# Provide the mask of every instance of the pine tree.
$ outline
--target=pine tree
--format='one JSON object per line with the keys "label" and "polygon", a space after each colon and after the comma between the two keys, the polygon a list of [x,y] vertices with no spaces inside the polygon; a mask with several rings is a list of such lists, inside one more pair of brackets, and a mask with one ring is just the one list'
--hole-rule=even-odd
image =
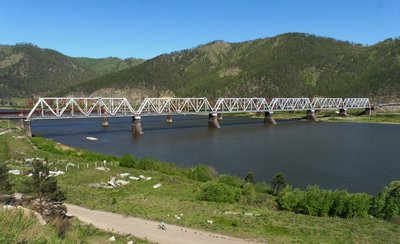
{"label": "pine tree", "polygon": [[275,194],[278,195],[281,190],[288,184],[283,174],[281,173],[277,173],[279,174],[275,175],[271,182],[271,184],[273,188]]}
{"label": "pine tree", "polygon": [[62,201],[66,199],[63,191],[60,190],[57,184],[57,181],[55,177],[50,176],[48,167],[46,163],[37,161],[32,162],[33,169],[31,170],[32,176],[29,180],[25,181],[26,192],[39,201],[39,210],[41,214],[43,214],[44,206],[45,202],[58,202]]}
{"label": "pine tree", "polygon": [[8,169],[4,163],[0,163],[0,195],[9,195],[13,194],[12,186],[10,182],[8,171]]}

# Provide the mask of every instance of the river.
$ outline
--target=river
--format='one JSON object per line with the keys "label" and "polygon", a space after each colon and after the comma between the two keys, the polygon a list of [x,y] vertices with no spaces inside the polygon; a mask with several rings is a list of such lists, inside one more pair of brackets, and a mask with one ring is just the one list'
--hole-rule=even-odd
{"label": "river", "polygon": [[[232,174],[244,177],[248,171],[253,171],[257,181],[269,181],[277,173],[281,171],[293,186],[304,188],[308,185],[317,184],[326,189],[344,188],[352,192],[365,192],[374,194],[391,181],[400,178],[400,164],[399,147],[400,125],[371,124],[361,123],[336,123],[293,121],[279,121],[277,126],[264,125],[262,120],[236,117],[225,117],[221,123],[222,129],[207,128],[207,116],[175,116],[172,125],[165,124],[164,117],[141,117],[145,135],[138,137],[131,136],[131,118],[109,118],[109,128],[102,128],[100,119],[38,120],[33,121],[32,130],[35,135],[51,138],[66,145],[88,149],[96,152],[120,156],[126,154],[132,154],[138,157],[149,156],[183,166],[202,164],[212,165],[218,172]],[[87,141],[86,136],[97,137],[99,141]]]}

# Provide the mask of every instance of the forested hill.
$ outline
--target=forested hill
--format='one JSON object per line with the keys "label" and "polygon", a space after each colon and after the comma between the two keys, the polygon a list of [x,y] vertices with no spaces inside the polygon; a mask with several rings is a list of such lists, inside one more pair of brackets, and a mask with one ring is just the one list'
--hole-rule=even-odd
{"label": "forested hill", "polygon": [[98,92],[106,88],[129,92],[129,88],[148,92],[153,95],[171,94],[177,96],[205,96],[209,97],[226,96],[259,96],[263,97],[284,96],[327,96],[331,97],[387,95],[400,95],[400,39],[389,39],[371,46],[367,46],[299,33],[289,33],[270,38],[260,39],[239,43],[230,43],[219,41],[212,42],[195,48],[162,55],[147,61],[137,66],[91,80],[67,90],[63,94],[72,94],[83,91],[87,93]]}
{"label": "forested hill", "polygon": [[128,68],[143,62],[143,60],[137,59],[130,59],[106,58],[102,59],[80,58],[69,57],[51,49],[43,49],[31,44],[20,44],[16,45],[0,45],[0,100],[5,98],[14,97],[30,97],[33,95],[44,95],[82,82],[108,73],[118,71],[125,68]]}

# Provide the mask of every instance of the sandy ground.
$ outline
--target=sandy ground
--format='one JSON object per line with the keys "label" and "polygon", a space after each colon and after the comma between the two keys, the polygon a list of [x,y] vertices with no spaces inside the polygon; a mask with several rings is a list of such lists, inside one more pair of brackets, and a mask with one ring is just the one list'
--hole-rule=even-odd
{"label": "sandy ground", "polygon": [[158,224],[157,222],[134,217],[130,217],[112,213],[95,210],[92,210],[74,205],[66,204],[68,210],[68,214],[76,217],[84,223],[92,224],[98,228],[120,234],[131,234],[136,237],[158,243],[184,244],[207,243],[223,244],[228,243],[257,243],[252,241],[239,239],[209,232],[201,231],[194,229],[167,224],[167,230],[162,230],[157,228]]}

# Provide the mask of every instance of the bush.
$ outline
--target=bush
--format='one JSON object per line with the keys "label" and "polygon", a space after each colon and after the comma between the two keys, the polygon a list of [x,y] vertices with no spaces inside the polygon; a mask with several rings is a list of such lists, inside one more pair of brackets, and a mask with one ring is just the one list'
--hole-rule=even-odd
{"label": "bush", "polygon": [[119,161],[119,165],[122,167],[132,168],[136,168],[137,166],[137,160],[131,155],[125,155],[121,157]]}
{"label": "bush", "polygon": [[372,201],[371,212],[374,216],[381,218],[390,219],[397,215],[400,215],[400,181],[393,181],[374,197]]}
{"label": "bush", "polygon": [[304,210],[305,210],[307,214],[314,216],[327,216],[333,204],[333,201],[332,192],[327,190],[321,190],[318,186],[314,185],[316,186],[309,186],[306,191],[305,194]]}
{"label": "bush", "polygon": [[371,196],[367,194],[363,193],[358,193],[350,195],[349,200],[350,201],[347,201],[346,213],[347,213],[345,217],[350,218],[363,217],[367,217],[368,215],[371,204]]}
{"label": "bush", "polygon": [[245,201],[246,202],[250,204],[255,202],[256,197],[256,193],[254,187],[255,186],[251,183],[245,183],[242,187],[242,195]]}
{"label": "bush", "polygon": [[208,182],[204,184],[200,193],[200,199],[206,201],[214,202],[227,203],[232,203],[239,200],[241,195],[240,191],[233,188],[227,185],[221,183],[215,182]]}
{"label": "bush", "polygon": [[244,185],[245,181],[239,177],[225,174],[220,174],[218,178],[218,182],[223,183],[227,185],[237,187],[242,187],[240,186]]}
{"label": "bush", "polygon": [[190,179],[206,182],[216,178],[217,174],[217,173],[214,168],[206,165],[198,165],[198,166],[193,168],[189,171],[188,176]]}
{"label": "bush", "polygon": [[297,188],[293,190],[291,186],[287,185],[286,187],[282,189],[278,197],[278,205],[280,209],[291,211],[299,213],[299,212],[303,212],[304,214],[304,202],[305,196],[304,192]]}
{"label": "bush", "polygon": [[346,217],[347,213],[347,202],[349,201],[350,195],[347,191],[343,190],[334,190],[336,191],[332,192],[332,205],[330,210],[329,215],[334,216],[342,217]]}

